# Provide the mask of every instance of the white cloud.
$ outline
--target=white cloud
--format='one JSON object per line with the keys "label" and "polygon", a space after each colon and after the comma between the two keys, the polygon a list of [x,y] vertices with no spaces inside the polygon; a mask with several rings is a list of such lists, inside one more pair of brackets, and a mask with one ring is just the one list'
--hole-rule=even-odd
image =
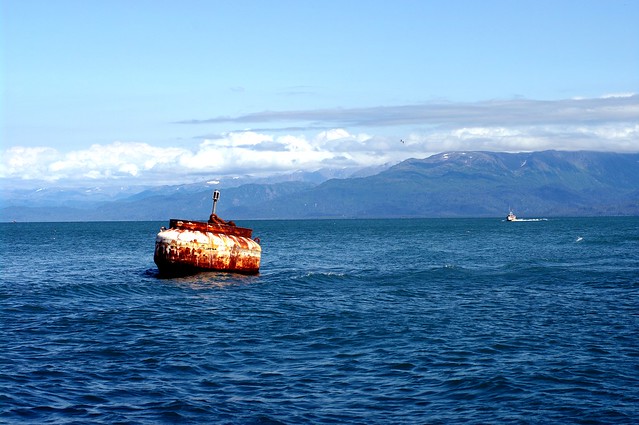
{"label": "white cloud", "polygon": [[553,125],[506,128],[502,127],[471,127],[412,134],[408,139],[408,143],[411,148],[428,146],[427,152],[437,152],[459,150],[479,150],[512,152],[527,151],[536,151],[552,149],[559,150],[588,150],[626,152],[639,152],[639,124],[610,124],[598,126],[563,126]]}
{"label": "white cloud", "polygon": [[577,98],[548,101],[524,99],[494,100],[470,103],[458,103],[446,102],[344,109],[340,108],[310,110],[278,111],[265,111],[233,117],[225,116],[202,120],[194,119],[181,121],[177,123],[192,125],[202,125],[226,123],[244,124],[249,123],[299,123],[298,127],[316,128],[320,122],[325,128],[379,127],[394,127],[408,125],[446,125],[454,127],[473,126],[525,126],[551,124],[582,124],[636,121],[639,110],[639,95],[632,93],[612,94],[597,98]]}
{"label": "white cloud", "polygon": [[175,158],[181,156],[187,151],[177,148],[162,148],[154,147],[144,143],[131,143],[115,142],[108,145],[93,145],[86,149],[63,153],[48,147],[12,147],[3,152],[0,167],[0,178],[15,178],[28,180],[32,179],[49,181],[85,179],[93,180],[100,179],[118,179],[126,177],[139,176],[141,172],[151,170],[162,164],[171,165]]}
{"label": "white cloud", "polygon": [[526,151],[550,149],[569,150],[582,149],[639,152],[639,125],[610,124],[601,126],[588,126],[480,127],[442,128],[421,132],[413,132],[401,144],[398,139],[364,134],[350,134],[346,129],[335,129],[318,133],[314,138],[290,135],[276,136],[251,132],[230,133],[223,138],[203,141],[192,150],[174,147],[154,147],[148,144],[116,142],[106,145],[93,145],[86,149],[63,153],[48,147],[12,147],[3,152],[0,167],[0,178],[30,180],[120,180],[136,178],[141,183],[155,182],[160,183],[188,180],[189,175],[211,175],[254,174],[326,167],[366,166],[398,161],[412,157],[425,157],[438,152],[459,150]]}
{"label": "white cloud", "polygon": [[627,92],[625,93],[614,93],[608,94],[601,96],[603,99],[612,98],[625,98],[632,97],[636,95],[636,93],[631,92]]}
{"label": "white cloud", "polygon": [[46,175],[47,165],[49,163],[57,157],[58,153],[55,149],[47,147],[25,147],[18,146],[11,147],[2,153],[2,161],[0,164],[0,177],[11,176],[19,176],[25,179],[39,179],[42,175]]}
{"label": "white cloud", "polygon": [[[639,125],[635,119],[628,119],[639,107],[637,95],[617,95],[600,104],[598,99],[579,101],[536,102],[515,100],[474,105],[460,104],[458,110],[451,104],[418,108],[393,108],[394,120],[405,124],[397,132],[402,137],[375,133],[375,127],[367,127],[367,132],[354,133],[345,126],[303,134],[281,134],[276,130],[230,132],[219,137],[206,139],[191,147],[160,147],[138,142],[115,142],[62,153],[51,147],[11,147],[1,152],[0,179],[19,180],[78,181],[115,180],[144,183],[177,183],[233,175],[316,169],[324,167],[367,166],[399,161],[412,157],[425,157],[438,152],[479,150],[516,152],[552,149],[563,150],[593,150],[627,152],[639,152]],[[374,121],[382,111],[378,108],[370,111],[368,119],[364,110],[345,112],[352,118],[357,115],[356,121]],[[419,115],[430,114],[424,125],[417,125]],[[506,110],[508,115],[497,115]],[[443,120],[438,125],[436,117]]]}
{"label": "white cloud", "polygon": [[[181,180],[192,174],[208,174],[215,175],[260,173],[310,168],[315,169],[330,164],[331,159],[342,154],[341,150],[330,150],[313,140],[308,140],[303,136],[286,135],[277,137],[253,132],[228,133],[224,138],[203,141],[193,149],[155,147],[145,143],[134,143],[116,142],[106,145],[93,145],[88,148],[64,153],[48,147],[27,148],[23,147],[12,147],[3,152],[0,168],[0,178],[9,179],[44,180],[50,181],[75,180],[127,179],[135,177],[143,181],[160,179],[164,182],[176,179]],[[264,142],[272,142],[272,149],[264,148]],[[349,137],[347,132],[337,130],[344,137]]]}

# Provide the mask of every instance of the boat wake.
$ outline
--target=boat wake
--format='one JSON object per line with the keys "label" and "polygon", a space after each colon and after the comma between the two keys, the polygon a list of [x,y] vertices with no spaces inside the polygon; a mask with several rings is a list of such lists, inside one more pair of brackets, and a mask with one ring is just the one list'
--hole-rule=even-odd
{"label": "boat wake", "polygon": [[504,221],[511,222],[532,222],[543,221],[547,221],[547,219],[545,218],[534,218],[526,219],[518,218],[514,213],[512,210],[510,210]]}

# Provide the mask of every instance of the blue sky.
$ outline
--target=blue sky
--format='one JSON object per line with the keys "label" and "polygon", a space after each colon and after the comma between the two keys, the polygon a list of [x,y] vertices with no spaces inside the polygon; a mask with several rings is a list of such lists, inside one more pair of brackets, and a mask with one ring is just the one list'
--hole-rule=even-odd
{"label": "blue sky", "polygon": [[428,1],[424,0],[374,1],[172,1],[0,0],[2,48],[1,154],[0,177],[6,184],[90,184],[108,182],[179,183],[217,176],[282,172],[325,167],[354,167],[380,164],[452,150],[524,151],[550,149],[587,149],[637,153],[639,144],[639,2],[630,0],[574,1]]}

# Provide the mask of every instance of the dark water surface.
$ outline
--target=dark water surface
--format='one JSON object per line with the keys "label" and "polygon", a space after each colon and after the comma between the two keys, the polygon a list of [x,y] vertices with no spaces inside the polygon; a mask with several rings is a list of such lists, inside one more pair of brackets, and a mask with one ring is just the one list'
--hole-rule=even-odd
{"label": "dark water surface", "polygon": [[186,278],[158,279],[152,257],[155,235],[163,223],[1,223],[0,292],[0,423],[227,423],[231,424],[358,423],[533,423],[639,423],[639,218],[569,218],[544,221],[507,223],[497,219],[290,221],[245,222],[263,242],[262,272],[257,276],[205,273]]}

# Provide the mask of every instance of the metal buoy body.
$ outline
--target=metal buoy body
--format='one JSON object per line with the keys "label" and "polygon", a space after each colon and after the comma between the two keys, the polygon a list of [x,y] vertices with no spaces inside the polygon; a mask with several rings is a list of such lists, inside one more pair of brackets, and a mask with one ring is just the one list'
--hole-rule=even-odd
{"label": "metal buoy body", "polygon": [[219,191],[214,191],[212,213],[208,222],[171,219],[168,230],[163,228],[157,235],[155,245],[154,260],[162,274],[172,275],[179,274],[186,274],[199,271],[224,271],[248,274],[258,274],[261,258],[261,247],[258,239],[251,239],[252,230],[236,226],[232,221],[227,222],[217,217],[215,208],[219,195]]}

